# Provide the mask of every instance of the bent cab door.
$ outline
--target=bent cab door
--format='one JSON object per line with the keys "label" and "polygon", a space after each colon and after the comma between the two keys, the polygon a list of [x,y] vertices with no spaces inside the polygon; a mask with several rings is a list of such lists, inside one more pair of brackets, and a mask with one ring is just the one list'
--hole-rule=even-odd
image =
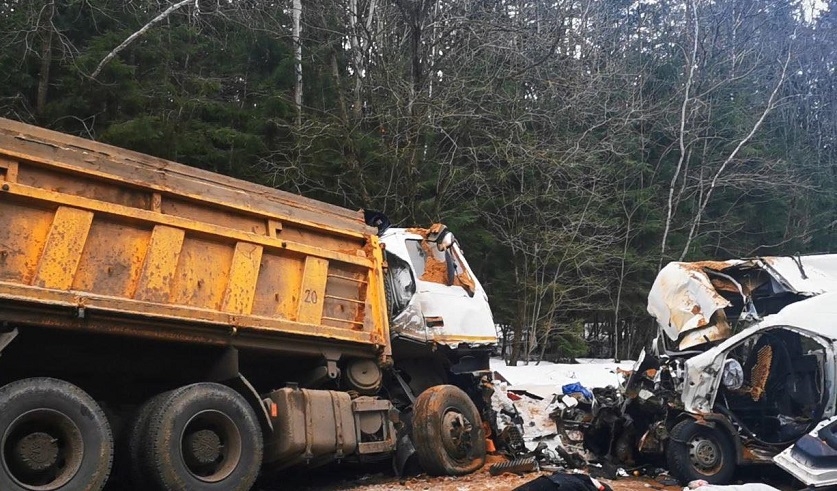
{"label": "bent cab door", "polygon": [[444,230],[436,237],[405,237],[406,250],[416,277],[416,297],[427,327],[428,340],[443,344],[456,345],[460,343],[477,344],[496,342],[496,334],[493,319],[485,292],[468,265],[457,242],[450,233]]}

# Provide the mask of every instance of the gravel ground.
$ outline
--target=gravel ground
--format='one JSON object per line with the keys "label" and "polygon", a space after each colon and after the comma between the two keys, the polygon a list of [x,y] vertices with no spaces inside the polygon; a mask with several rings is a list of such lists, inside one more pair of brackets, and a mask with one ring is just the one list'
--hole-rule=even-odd
{"label": "gravel ground", "polygon": [[[422,475],[400,479],[394,476],[388,465],[354,467],[349,465],[331,466],[310,470],[302,469],[294,473],[284,473],[262,478],[253,491],[297,490],[302,491],[437,491],[509,491],[541,475],[550,475],[550,472],[532,472],[521,475],[507,474],[492,477],[488,471],[492,464],[504,461],[500,456],[489,456],[486,465],[480,470],[470,475],[458,477],[434,477]],[[770,465],[750,466],[738,472],[735,479],[735,484],[760,482],[769,484],[783,491],[803,490],[804,486],[776,467]],[[682,491],[682,486],[662,484],[653,478],[641,476],[622,478],[615,480],[599,479],[611,486],[614,491]]]}
{"label": "gravel ground", "polygon": [[[328,467],[318,470],[300,471],[295,474],[278,475],[262,479],[257,487],[258,491],[277,491],[281,489],[293,489],[303,491],[336,491],[341,490],[364,491],[487,491],[509,491],[541,475],[550,475],[550,472],[532,472],[521,475],[505,474],[498,476],[490,476],[489,471],[490,465],[505,460],[499,457],[489,456],[489,460],[482,469],[470,475],[458,477],[434,477],[423,475],[401,479],[393,477],[387,468],[375,468]],[[653,479],[645,477],[631,477],[615,480],[600,479],[612,487],[614,491],[680,491],[681,487],[663,485]]]}

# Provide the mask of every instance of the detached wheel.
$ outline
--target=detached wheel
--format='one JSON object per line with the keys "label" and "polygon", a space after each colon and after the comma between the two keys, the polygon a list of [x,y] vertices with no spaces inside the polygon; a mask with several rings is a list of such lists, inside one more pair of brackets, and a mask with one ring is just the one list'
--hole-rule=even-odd
{"label": "detached wheel", "polygon": [[413,412],[413,438],[420,464],[427,473],[438,475],[462,475],[470,473],[482,467],[485,462],[486,449],[481,419],[477,408],[464,391],[452,385],[438,385],[430,388],[421,393],[415,401]]}
{"label": "detached wheel", "polygon": [[254,411],[242,396],[230,388],[216,383],[198,383],[174,390],[158,401],[150,403],[157,406],[149,414],[140,457],[142,469],[147,469],[147,477],[151,482],[151,488],[169,490],[208,491],[212,490],[245,491],[251,488],[258,474],[262,461],[262,434]]}
{"label": "detached wheel", "polygon": [[734,446],[728,435],[720,430],[700,424],[689,418],[679,423],[671,430],[667,453],[667,458],[670,470],[674,476],[684,483],[699,479],[705,480],[711,484],[726,484],[732,479],[736,466],[736,455]]}
{"label": "detached wheel", "polygon": [[110,472],[113,455],[113,441],[108,421],[99,405],[83,390],[67,382],[50,378],[30,378],[17,381],[0,388],[0,459],[2,463],[0,470],[0,489],[7,491],[97,491],[102,489]]}

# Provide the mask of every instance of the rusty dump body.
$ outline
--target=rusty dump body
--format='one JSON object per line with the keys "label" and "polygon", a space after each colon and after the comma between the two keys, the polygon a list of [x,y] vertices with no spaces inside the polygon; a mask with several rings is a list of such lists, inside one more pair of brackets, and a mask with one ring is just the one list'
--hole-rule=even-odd
{"label": "rusty dump body", "polygon": [[141,338],[292,353],[349,355],[384,360],[390,355],[388,326],[382,276],[382,252],[374,230],[364,224],[362,212],[356,212],[134,152],[0,118],[0,318],[7,324],[122,335]]}

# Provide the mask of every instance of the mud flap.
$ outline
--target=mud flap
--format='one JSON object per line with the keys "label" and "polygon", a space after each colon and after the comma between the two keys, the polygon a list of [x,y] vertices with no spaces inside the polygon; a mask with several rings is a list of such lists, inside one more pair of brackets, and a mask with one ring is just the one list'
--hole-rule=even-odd
{"label": "mud flap", "polygon": [[393,467],[396,475],[400,477],[403,476],[409,460],[416,452],[414,445],[408,434],[404,433],[397,441],[396,446],[396,451],[393,462]]}

